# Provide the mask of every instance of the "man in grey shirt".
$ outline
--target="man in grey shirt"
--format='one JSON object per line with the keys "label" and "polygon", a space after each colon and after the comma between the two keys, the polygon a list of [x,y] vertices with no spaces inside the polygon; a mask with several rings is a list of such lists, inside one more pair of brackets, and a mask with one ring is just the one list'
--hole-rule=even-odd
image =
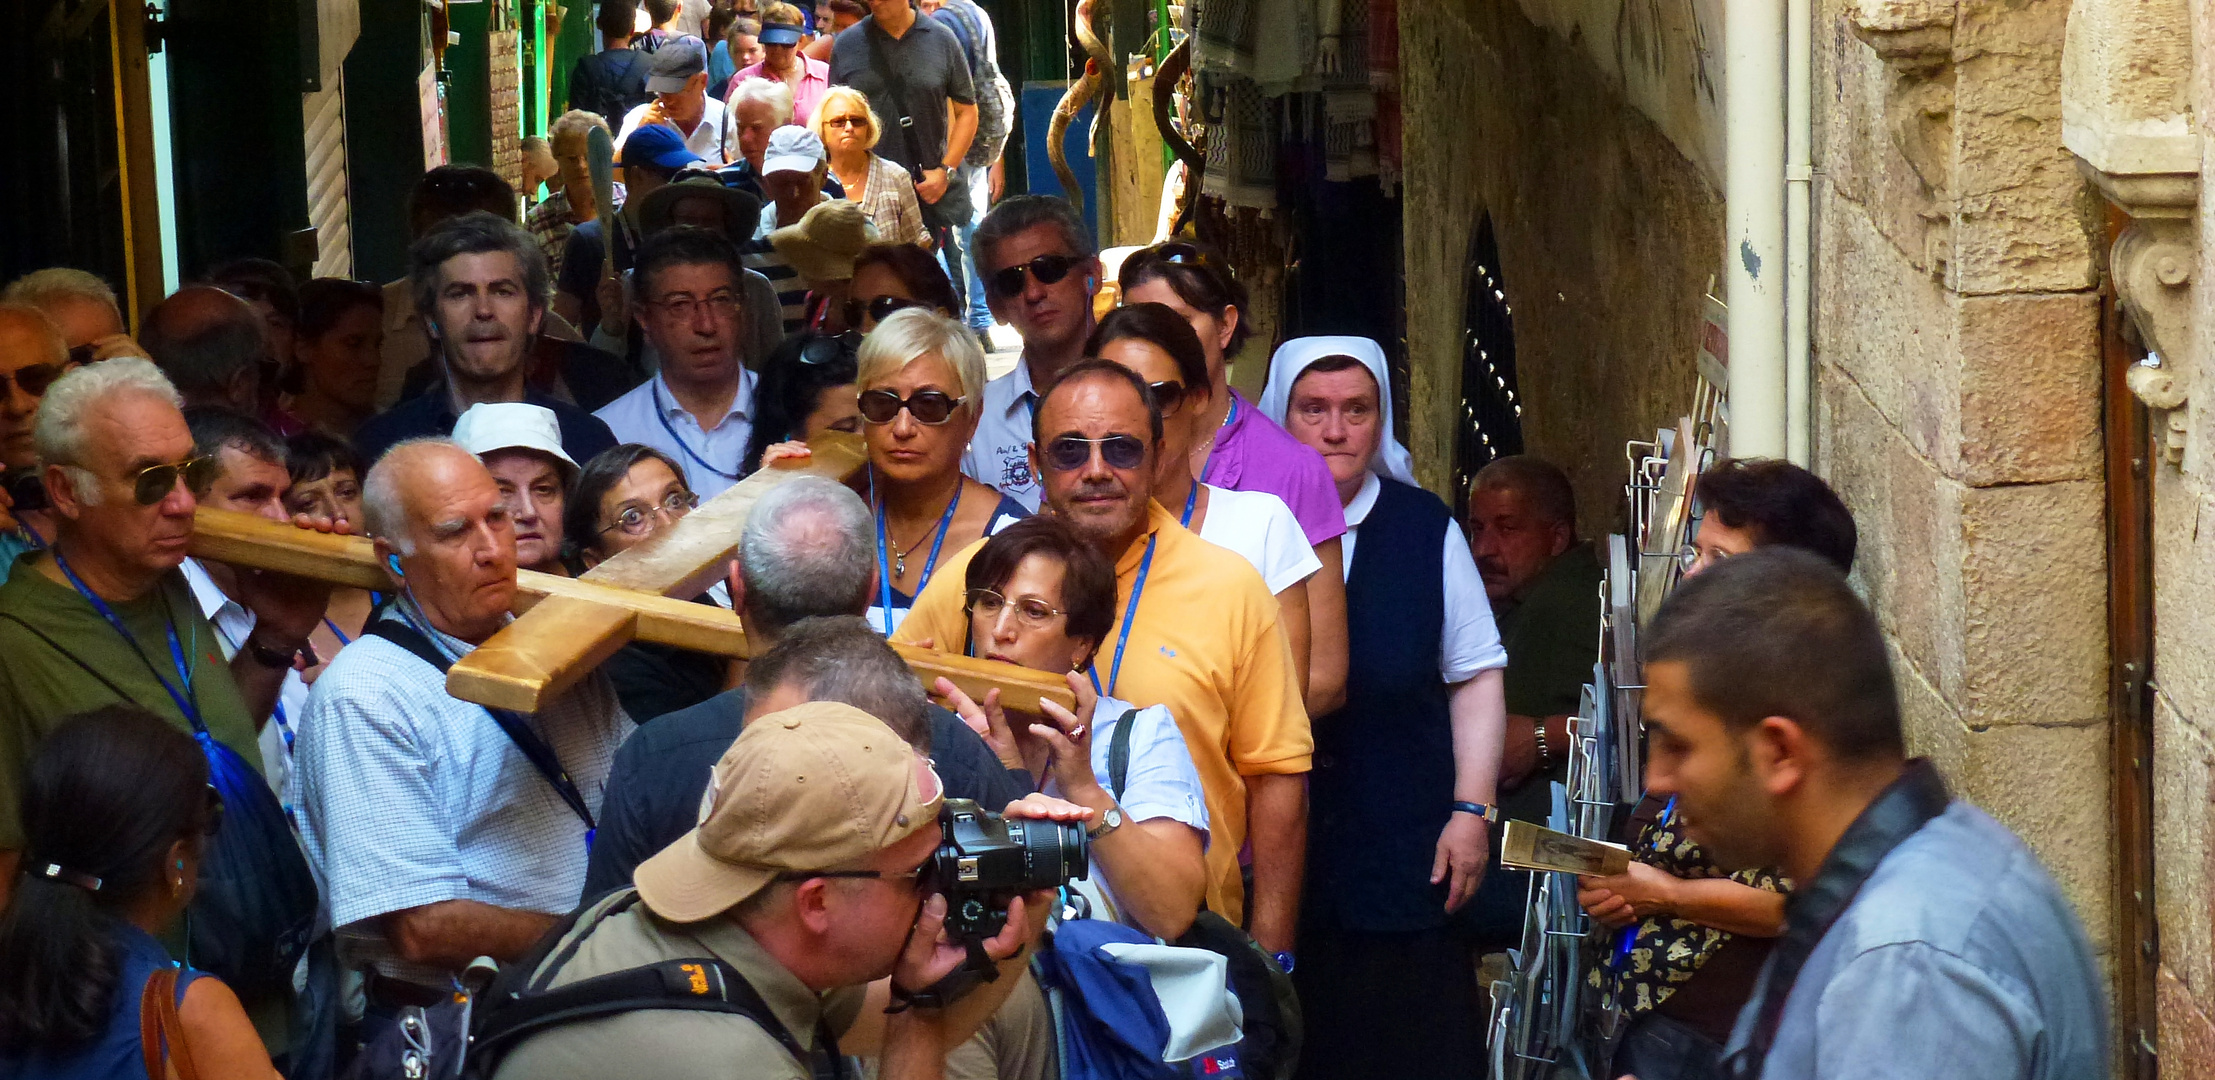
{"label": "man in grey shirt", "polygon": [[957,297],[966,296],[960,231],[973,217],[970,190],[955,181],[979,128],[978,98],[967,55],[958,37],[934,19],[922,18],[908,0],[868,0],[872,15],[836,35],[830,65],[831,84],[851,86],[865,94],[885,128],[875,152],[912,172],[926,223],[942,255]]}
{"label": "man in grey shirt", "polygon": [[1973,806],[1953,799],[1927,759],[1906,760],[1896,691],[1877,622],[1834,567],[1813,553],[1774,546],[1730,559],[1681,585],[1647,631],[1644,716],[1649,735],[1648,790],[1678,802],[1685,828],[1725,868],[1781,866],[1794,882],[1785,929],[1725,1050],[1723,1074],[1735,1078],[1837,1077],[2056,1080],[2107,1076],[2107,1018],[2100,973],[2072,909],[2033,853],[2009,830]]}

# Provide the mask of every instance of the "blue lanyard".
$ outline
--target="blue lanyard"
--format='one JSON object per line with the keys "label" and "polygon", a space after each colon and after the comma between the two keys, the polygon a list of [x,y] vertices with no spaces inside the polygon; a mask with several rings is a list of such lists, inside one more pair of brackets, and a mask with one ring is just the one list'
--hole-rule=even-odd
{"label": "blue lanyard", "polygon": [[[881,503],[877,502],[874,487],[874,472],[872,466],[870,473],[871,500],[875,507],[877,552],[880,569],[880,587],[885,634],[888,638],[894,632],[891,575],[889,566],[886,519]],[[919,597],[929,582],[958,507],[965,483],[959,485],[937,528],[936,535],[920,579],[912,595]]]}
{"label": "blue lanyard", "polygon": [[1195,478],[1188,492],[1188,497],[1181,516],[1180,525],[1189,528],[1196,506],[1196,498],[1202,482]]}
{"label": "blue lanyard", "polygon": [[53,553],[57,564],[74,587],[133,649],[147,665],[150,672],[169,694],[181,712],[197,733],[205,733],[206,729],[201,719],[192,685],[191,670],[176,632],[174,615],[170,614],[165,623],[167,642],[182,691],[168,680],[138,646],[137,640],[108,604],[84,584],[74,572],[57,548]]}
{"label": "blue lanyard", "polygon": [[1110,697],[1114,696],[1125,649],[1129,639],[1158,539],[1158,533],[1150,537],[1126,608],[1112,662],[1111,671],[1106,687],[1102,689],[1095,665],[1088,673],[1097,693]]}
{"label": "blue lanyard", "polygon": [[324,623],[338,639],[343,647],[350,644],[352,639],[330,619],[326,616]]}
{"label": "blue lanyard", "polygon": [[659,391],[659,377],[649,384],[656,417],[667,434],[687,458],[714,475],[734,482],[742,478],[739,473],[725,472],[712,466],[690,447],[671,425]]}

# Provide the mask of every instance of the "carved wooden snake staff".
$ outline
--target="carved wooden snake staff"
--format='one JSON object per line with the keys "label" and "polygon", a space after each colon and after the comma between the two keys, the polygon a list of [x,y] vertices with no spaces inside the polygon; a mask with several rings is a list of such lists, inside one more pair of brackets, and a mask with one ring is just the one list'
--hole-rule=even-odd
{"label": "carved wooden snake staff", "polygon": [[[1112,56],[1092,23],[1092,0],[1080,0],[1076,8],[1075,34],[1088,56],[1082,76],[1068,88],[1049,122],[1047,152],[1066,197],[1080,216],[1084,213],[1084,195],[1066,158],[1065,136],[1069,126],[1083,107],[1104,88],[1109,71],[1113,69]],[[1097,112],[1093,123],[1096,130],[1101,118]]]}

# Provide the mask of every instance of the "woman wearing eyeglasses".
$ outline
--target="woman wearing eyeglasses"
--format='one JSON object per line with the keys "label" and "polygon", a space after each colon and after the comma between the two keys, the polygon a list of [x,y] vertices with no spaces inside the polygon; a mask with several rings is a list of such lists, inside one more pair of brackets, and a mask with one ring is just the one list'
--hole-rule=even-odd
{"label": "woman wearing eyeglasses", "polygon": [[848,483],[867,500],[875,511],[880,582],[868,619],[890,635],[938,565],[977,540],[1028,512],[993,488],[962,475],[959,461],[977,425],[977,402],[985,381],[984,358],[973,334],[960,322],[928,310],[911,309],[892,313],[863,342],[858,352],[857,397],[870,464]]}
{"label": "woman wearing eyeglasses", "polygon": [[1320,457],[1228,385],[1228,365],[1252,333],[1242,317],[1248,301],[1246,290],[1216,253],[1197,243],[1171,242],[1140,250],[1125,259],[1117,275],[1124,304],[1162,303],[1184,318],[1201,341],[1208,365],[1210,396],[1193,426],[1198,434],[1188,453],[1192,474],[1210,486],[1240,491],[1263,491],[1280,497],[1300,522],[1319,562],[1326,571],[1310,578],[1310,622],[1317,630],[1307,659],[1306,706],[1311,717],[1326,714],[1344,703],[1348,661],[1343,630],[1346,614],[1341,537],[1347,532],[1332,474]]}
{"label": "woman wearing eyeglasses", "polygon": [[[700,501],[686,483],[678,462],[659,450],[640,444],[626,442],[592,457],[578,472],[573,493],[566,505],[565,528],[583,565],[589,568],[641,543],[694,509]],[[603,666],[626,713],[639,723],[699,703],[723,689],[730,665],[709,655],[635,640],[611,656]],[[727,585],[720,583],[699,601],[729,607]]]}
{"label": "woman wearing eyeglasses", "polygon": [[172,932],[196,889],[200,855],[222,819],[205,758],[192,737],[133,704],[116,704],[63,720],[39,747],[22,778],[22,870],[0,915],[0,1074],[22,1078],[149,1077],[141,1026],[143,1005],[174,1009],[166,1061],[190,1060],[201,1077],[274,1078],[278,1075],[237,995],[217,977],[175,963],[158,937]]}
{"label": "woman wearing eyeglasses", "polygon": [[831,170],[849,199],[860,204],[884,241],[924,246],[930,243],[911,174],[897,163],[873,153],[883,128],[866,95],[850,87],[836,86],[824,93],[811,125],[828,150]]}
{"label": "woman wearing eyeglasses", "polygon": [[[1279,600],[1283,625],[1304,691],[1307,684],[1308,661],[1315,649],[1310,617],[1309,584],[1321,567],[1297,520],[1279,497],[1263,491],[1239,491],[1196,482],[1190,462],[1189,449],[1205,435],[1210,395],[1206,361],[1200,342],[1182,317],[1163,304],[1139,303],[1116,309],[1103,318],[1085,347],[1088,354],[1126,367],[1152,387],[1163,414],[1163,439],[1153,498],[1201,538],[1237,553],[1253,565]],[[1345,650],[1343,623],[1323,628],[1341,656]]]}

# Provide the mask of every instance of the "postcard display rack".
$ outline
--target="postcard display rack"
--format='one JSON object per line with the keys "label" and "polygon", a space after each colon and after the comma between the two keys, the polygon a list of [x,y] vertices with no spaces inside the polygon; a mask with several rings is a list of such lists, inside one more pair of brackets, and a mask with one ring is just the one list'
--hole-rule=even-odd
{"label": "postcard display rack", "polygon": [[[1703,356],[1693,409],[1672,427],[1657,430],[1653,440],[1626,444],[1626,531],[1607,537],[1601,592],[1602,612],[1598,658],[1576,715],[1569,719],[1566,778],[1552,783],[1551,828],[1595,840],[1623,840],[1614,831],[1643,793],[1643,743],[1640,719],[1639,633],[1681,577],[1698,519],[1691,494],[1698,474],[1726,453],[1728,425],[1719,367]],[[1614,1080],[1606,1069],[1624,1017],[1603,1007],[1588,978],[1594,968],[1616,962],[1618,936],[1593,923],[1576,902],[1577,878],[1566,872],[1531,873],[1526,918],[1519,947],[1508,952],[1509,973],[1490,986],[1489,1077],[1494,1080]]]}

